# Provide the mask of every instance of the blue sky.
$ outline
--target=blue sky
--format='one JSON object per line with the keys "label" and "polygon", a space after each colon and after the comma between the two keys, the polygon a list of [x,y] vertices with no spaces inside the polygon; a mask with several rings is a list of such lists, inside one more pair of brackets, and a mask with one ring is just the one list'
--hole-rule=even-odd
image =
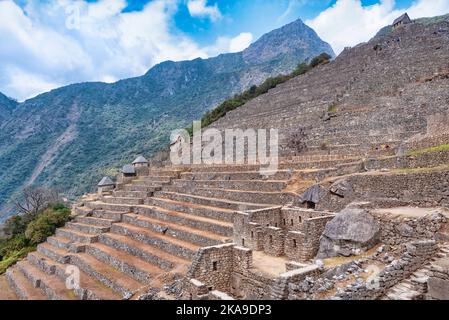
{"label": "blue sky", "polygon": [[141,75],[157,63],[167,60],[181,60],[210,57],[223,53],[241,51],[265,33],[300,18],[310,26],[339,53],[345,47],[369,40],[380,28],[391,23],[393,19],[406,11],[414,18],[449,13],[449,0],[238,0],[40,0],[0,0],[0,77],[0,91],[20,101],[60,86],[76,82],[91,81],[111,82],[124,78]]}

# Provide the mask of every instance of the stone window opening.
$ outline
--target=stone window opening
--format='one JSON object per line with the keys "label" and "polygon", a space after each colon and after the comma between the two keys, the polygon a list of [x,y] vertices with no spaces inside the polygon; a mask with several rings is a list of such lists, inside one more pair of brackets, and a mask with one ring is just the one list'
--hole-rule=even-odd
{"label": "stone window opening", "polygon": [[293,239],[293,247],[296,248],[297,247],[297,243],[296,239]]}
{"label": "stone window opening", "polygon": [[251,231],[251,236],[252,240],[254,237],[254,233],[255,232]]}
{"label": "stone window opening", "polygon": [[269,243],[272,244],[273,242],[273,237],[271,234],[269,237]]}
{"label": "stone window opening", "polygon": [[213,271],[217,271],[217,261],[214,261],[213,264]]}
{"label": "stone window opening", "polygon": [[276,222],[275,225],[276,229],[278,226],[278,224]]}
{"label": "stone window opening", "polygon": [[242,246],[246,245],[245,244],[245,240],[246,239],[242,238]]}
{"label": "stone window opening", "polygon": [[286,223],[286,219],[283,219],[283,224],[285,227]]}
{"label": "stone window opening", "polygon": [[302,222],[302,218],[300,215],[298,218],[300,225]]}
{"label": "stone window opening", "polygon": [[307,209],[314,209],[316,208],[316,204],[314,202],[308,201],[307,204]]}
{"label": "stone window opening", "polygon": [[295,225],[294,224],[293,219],[291,219],[291,226]]}

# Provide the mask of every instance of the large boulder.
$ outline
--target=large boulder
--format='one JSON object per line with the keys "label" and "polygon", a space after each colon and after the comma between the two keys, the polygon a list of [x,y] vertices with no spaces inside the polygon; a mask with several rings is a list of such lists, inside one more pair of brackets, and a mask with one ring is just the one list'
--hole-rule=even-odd
{"label": "large boulder", "polygon": [[339,256],[344,256],[357,255],[375,246],[380,240],[380,227],[378,223],[368,211],[361,209],[349,209],[347,208],[335,216],[335,218],[328,222],[322,235],[320,242],[320,246],[317,258],[321,259]]}

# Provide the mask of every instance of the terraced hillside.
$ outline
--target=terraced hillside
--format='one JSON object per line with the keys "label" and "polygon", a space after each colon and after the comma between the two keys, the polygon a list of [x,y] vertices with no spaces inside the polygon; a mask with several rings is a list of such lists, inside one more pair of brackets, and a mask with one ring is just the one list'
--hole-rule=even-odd
{"label": "terraced hillside", "polygon": [[382,37],[377,37],[368,42],[346,50],[332,63],[320,67],[279,86],[268,93],[253,100],[237,110],[232,111],[211,126],[218,129],[233,128],[279,128],[281,133],[281,146],[286,147],[289,136],[300,128],[305,128],[308,135],[307,141],[310,151],[328,147],[335,153],[337,149],[342,149],[342,153],[349,154],[356,145],[357,153],[363,152],[384,143],[393,148],[401,144],[401,142],[418,134],[426,134],[430,116],[447,112],[449,97],[449,52],[446,48],[449,44],[449,26],[448,21],[427,26],[417,24],[409,25]]}
{"label": "terraced hillside", "polygon": [[[73,211],[73,220],[60,229],[34,252],[0,276],[0,299],[269,299],[442,299],[449,290],[448,209],[449,205],[449,159],[447,115],[449,101],[449,22],[431,25],[408,25],[392,33],[345,51],[334,61],[287,82],[230,113],[212,126],[216,128],[281,128],[283,152],[278,170],[269,175],[262,174],[258,165],[194,165],[141,168],[135,163],[136,174],[121,173],[115,185],[80,199]],[[328,227],[348,209],[362,210],[364,217],[371,216],[369,228],[359,226],[358,221],[345,221],[355,238],[374,225],[373,240],[369,247],[359,246],[353,238],[343,238],[343,244],[329,247],[335,251],[349,242],[351,247],[316,262]],[[308,129],[307,150],[298,154],[286,147],[289,135],[302,127]],[[66,282],[73,267],[80,271],[80,287],[68,288]],[[368,285],[372,275],[380,285],[373,288]],[[312,189],[317,196],[303,199]]]}

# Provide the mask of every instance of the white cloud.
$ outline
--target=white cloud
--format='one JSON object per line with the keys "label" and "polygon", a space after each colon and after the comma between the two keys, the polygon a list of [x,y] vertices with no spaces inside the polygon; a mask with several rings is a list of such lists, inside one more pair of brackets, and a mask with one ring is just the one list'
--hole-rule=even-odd
{"label": "white cloud", "polygon": [[416,0],[409,8],[402,10],[395,9],[395,0],[383,0],[379,3],[371,6],[363,7],[360,0],[338,0],[333,6],[324,11],[314,19],[305,22],[316,31],[323,39],[331,44],[338,55],[346,46],[353,46],[370,39],[383,27],[392,23],[395,18],[407,11],[412,19],[428,16],[433,16],[445,14],[449,12],[449,0]]}
{"label": "white cloud", "polygon": [[188,0],[187,5],[189,12],[192,17],[198,17],[202,18],[207,17],[211,19],[212,21],[216,21],[223,17],[219,9],[217,4],[210,6],[207,5],[207,0]]}
{"label": "white cloud", "polygon": [[253,39],[253,35],[250,33],[241,33],[236,37],[232,39],[231,39],[228,52],[238,52],[242,51],[248,47],[251,43]]}
{"label": "white cloud", "polygon": [[185,35],[173,29],[173,20],[179,4],[179,0],[154,0],[148,3],[142,11],[122,13],[127,4],[126,0],[101,0],[95,3],[69,0],[49,0],[45,2],[29,0],[23,9],[11,0],[0,0],[0,84],[0,91],[19,100],[23,100],[42,92],[67,84],[86,81],[101,81],[112,82],[119,79],[142,75],[155,64],[167,60],[187,60],[199,57],[206,58],[216,54],[234,51],[248,45],[252,38],[249,34],[242,34],[235,38],[219,38],[214,46],[202,47]]}
{"label": "white cloud", "polygon": [[227,37],[219,37],[214,45],[204,48],[204,50],[207,56],[215,56],[221,53],[233,53],[242,51],[250,46],[252,42],[254,37],[251,33],[244,33],[240,33],[240,34],[233,38]]}

